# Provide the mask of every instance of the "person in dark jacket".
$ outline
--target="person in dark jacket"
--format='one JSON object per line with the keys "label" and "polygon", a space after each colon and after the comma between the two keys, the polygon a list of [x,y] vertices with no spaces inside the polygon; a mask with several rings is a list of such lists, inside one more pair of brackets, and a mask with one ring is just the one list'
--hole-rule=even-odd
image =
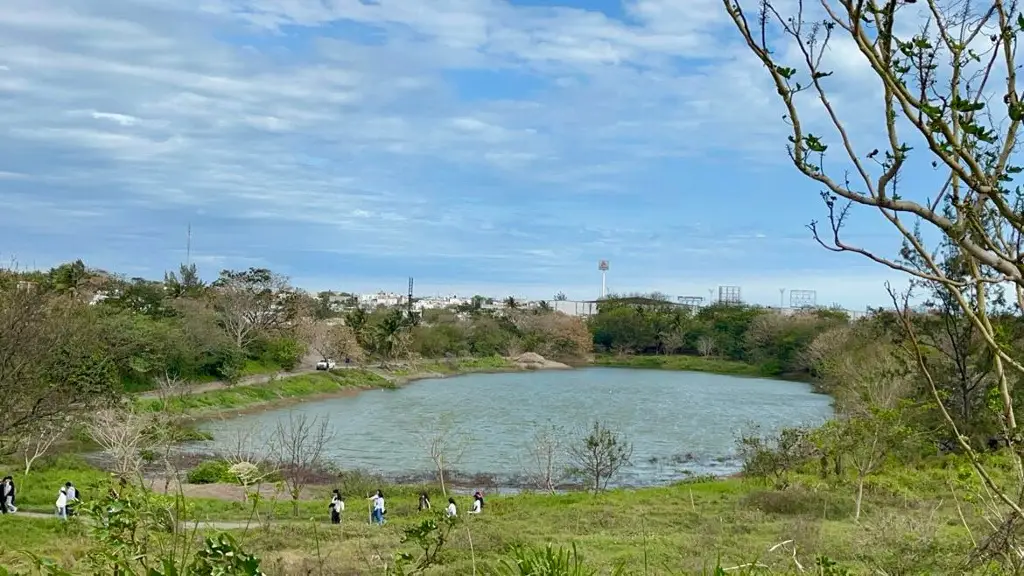
{"label": "person in dark jacket", "polygon": [[331,503],[329,504],[330,520],[332,524],[340,524],[341,520],[341,514],[344,510],[345,505],[343,500],[340,495],[339,490],[335,489],[333,492]]}
{"label": "person in dark jacket", "polygon": [[418,510],[420,511],[431,510],[431,504],[427,492],[423,491],[420,496],[419,501]]}
{"label": "person in dark jacket", "polygon": [[5,477],[0,485],[0,511],[5,514],[8,513],[13,513],[17,511],[16,502],[16,489],[12,476]]}

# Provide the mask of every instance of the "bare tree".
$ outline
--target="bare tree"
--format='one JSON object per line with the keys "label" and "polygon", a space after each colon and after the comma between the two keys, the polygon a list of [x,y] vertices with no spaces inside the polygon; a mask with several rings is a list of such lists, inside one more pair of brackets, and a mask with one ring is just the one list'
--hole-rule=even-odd
{"label": "bare tree", "polygon": [[293,514],[299,515],[299,501],[303,489],[316,479],[317,474],[321,472],[325,463],[326,453],[334,438],[334,432],[331,428],[329,418],[310,417],[304,413],[291,411],[286,420],[278,420],[271,442],[272,451],[278,462],[279,470],[287,486],[293,502]]}
{"label": "bare tree", "polygon": [[439,416],[435,422],[423,426],[420,436],[421,442],[437,473],[443,495],[447,497],[445,474],[462,459],[469,445],[470,440],[457,426],[452,413],[446,413]]}
{"label": "bare tree", "polygon": [[24,436],[21,444],[24,460],[24,475],[28,476],[35,461],[46,454],[55,443],[65,438],[73,423],[71,418],[47,420],[29,434]]}
{"label": "bare tree", "polygon": [[139,474],[143,464],[142,451],[152,446],[151,428],[153,421],[151,414],[138,412],[129,408],[110,408],[97,411],[87,423],[88,436],[101,447],[104,453],[111,457],[115,475],[124,480]]}
{"label": "bare tree", "polygon": [[564,479],[567,474],[566,463],[567,451],[565,447],[567,435],[565,431],[561,426],[549,422],[544,425],[537,426],[529,444],[526,448],[527,456],[526,465],[528,476],[537,488],[554,493],[557,485]]}
{"label": "bare tree", "polygon": [[622,434],[610,428],[599,421],[594,421],[588,430],[581,431],[579,436],[568,448],[571,474],[587,482],[591,490],[595,493],[606,489],[609,481],[625,467],[630,465],[633,451],[632,443]]}
{"label": "bare tree", "polygon": [[709,357],[714,354],[716,347],[715,340],[711,337],[706,335],[698,338],[696,345],[697,347],[697,351],[704,357]]}
{"label": "bare tree", "polygon": [[325,360],[332,359],[348,358],[358,361],[364,357],[365,353],[359,344],[355,333],[351,328],[339,323],[306,318],[301,320],[298,326],[298,334],[311,350]]}
{"label": "bare tree", "polygon": [[155,391],[164,411],[173,412],[175,408],[182,408],[180,400],[189,394],[189,380],[178,375],[165,368],[155,379],[155,382],[157,387]]}
{"label": "bare tree", "polygon": [[[941,288],[975,329],[991,355],[994,397],[1018,470],[1011,484],[1002,484],[991,475],[948,409],[912,320],[903,321],[918,366],[950,430],[984,482],[1007,511],[1000,532],[1009,533],[1024,516],[1016,491],[1024,481],[1024,444],[1015,411],[1013,385],[1024,373],[1024,363],[1004,344],[998,324],[992,321],[992,288],[1003,283],[1012,290],[1016,314],[1024,312],[1024,215],[1021,204],[1018,149],[1024,109],[1018,78],[1017,48],[1022,15],[1018,4],[994,0],[963,3],[823,0],[819,3],[784,3],[793,12],[782,14],[773,0],[758,0],[752,18],[737,0],[722,2],[749,50],[762,64],[785,109],[789,157],[798,170],[821,187],[828,222],[809,224],[813,235],[827,250],[853,253]],[[904,245],[888,252],[857,246],[843,232],[850,214],[864,208],[892,227]],[[860,90],[869,89],[860,72],[872,75],[879,98],[873,111],[863,102],[845,102],[861,108],[842,108],[834,90],[854,60],[859,60],[856,81]],[[905,187],[915,154],[943,175],[934,186]],[[943,265],[930,236],[947,241],[961,260],[954,273]],[[885,132],[879,137],[859,129],[873,113]],[[843,42],[842,59],[831,59],[830,44]],[[893,298],[908,319],[905,299]]]}
{"label": "bare tree", "polygon": [[274,273],[267,269],[251,268],[244,271],[222,270],[218,279],[212,286],[214,293],[214,305],[221,325],[239,348],[243,348],[253,340],[257,335],[281,326],[287,317],[286,298],[290,291],[290,286],[287,277]]}

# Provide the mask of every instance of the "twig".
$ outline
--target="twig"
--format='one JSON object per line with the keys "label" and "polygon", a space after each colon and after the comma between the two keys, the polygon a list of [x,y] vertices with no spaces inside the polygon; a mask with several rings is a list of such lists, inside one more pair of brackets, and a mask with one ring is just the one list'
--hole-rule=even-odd
{"label": "twig", "polygon": [[472,567],[472,574],[475,576],[477,572],[476,571],[476,566],[475,555],[471,533],[471,532],[468,526],[466,528],[470,548]]}
{"label": "twig", "polygon": [[955,493],[955,488],[950,485],[950,489],[955,502],[958,515],[964,527],[967,531],[969,537],[974,548],[977,548],[977,543],[962,511],[962,508],[958,499]]}

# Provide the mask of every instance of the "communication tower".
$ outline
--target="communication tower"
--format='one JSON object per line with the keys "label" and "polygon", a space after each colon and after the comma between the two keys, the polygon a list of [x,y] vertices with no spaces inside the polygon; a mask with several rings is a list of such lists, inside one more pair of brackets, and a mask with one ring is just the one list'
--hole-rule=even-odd
{"label": "communication tower", "polygon": [[407,309],[410,318],[412,317],[413,309],[413,295],[414,281],[413,277],[408,277],[408,286]]}
{"label": "communication tower", "polygon": [[606,275],[609,268],[609,264],[607,260],[600,260],[599,263],[598,268],[601,273],[602,278],[601,295],[602,299],[606,297]]}
{"label": "communication tower", "polygon": [[742,303],[741,292],[741,286],[723,286],[718,287],[718,302],[726,304],[738,304]]}
{"label": "communication tower", "polygon": [[790,306],[793,308],[810,308],[816,306],[816,290],[790,290]]}

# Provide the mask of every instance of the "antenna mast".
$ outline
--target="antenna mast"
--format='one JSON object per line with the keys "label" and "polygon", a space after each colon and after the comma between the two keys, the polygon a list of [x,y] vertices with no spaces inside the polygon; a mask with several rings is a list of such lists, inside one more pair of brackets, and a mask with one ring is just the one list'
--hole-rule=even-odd
{"label": "antenna mast", "polygon": [[187,231],[186,259],[186,265],[187,267],[191,265],[191,236],[192,238],[191,229],[191,225],[189,221]]}
{"label": "antenna mast", "polygon": [[414,281],[413,277],[409,277],[408,282],[408,290],[407,307],[407,311],[411,319],[413,311],[413,295]]}

